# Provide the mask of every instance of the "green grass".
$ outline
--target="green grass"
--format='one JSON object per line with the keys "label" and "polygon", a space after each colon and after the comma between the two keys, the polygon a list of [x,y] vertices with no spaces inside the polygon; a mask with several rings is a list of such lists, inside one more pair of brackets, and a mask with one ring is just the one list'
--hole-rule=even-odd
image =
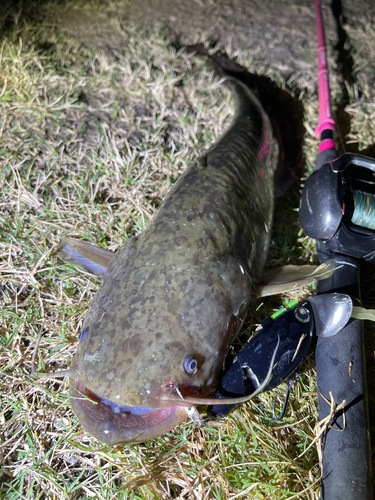
{"label": "green grass", "polygon": [[[233,112],[229,95],[200,59],[174,50],[160,32],[127,26],[112,28],[121,34],[124,50],[90,50],[47,24],[22,21],[1,38],[0,112],[1,134],[0,161],[0,255],[1,427],[0,498],[5,499],[217,499],[253,498],[262,499],[318,498],[320,472],[317,452],[313,443],[317,412],[314,360],[312,355],[304,363],[300,379],[296,382],[286,418],[282,424],[269,424],[274,393],[283,398],[283,387],[250,402],[219,423],[186,424],[146,444],[113,448],[103,444],[84,432],[72,411],[67,396],[68,380],[37,382],[30,376],[32,355],[40,326],[44,329],[36,361],[41,370],[65,369],[74,354],[85,313],[100,283],[96,278],[60,261],[53,252],[65,234],[76,235],[114,251],[129,237],[144,230],[168,189],[200,151],[210,146],[229,124]],[[299,230],[297,215],[299,185],[279,202],[268,266],[312,262],[315,258],[314,243]],[[318,117],[313,63],[293,86],[300,89],[306,111],[306,165],[311,172],[318,145],[313,133]],[[370,86],[366,95],[347,106],[352,118],[352,142],[365,146],[372,141],[375,110]],[[375,48],[374,31],[368,26],[365,33],[350,33],[356,41],[357,66],[361,72],[368,45]],[[264,300],[253,314],[248,326],[250,332],[288,296]],[[250,69],[252,59],[245,51],[230,54]],[[270,74],[266,61],[254,61],[258,71]],[[283,75],[275,74],[280,85],[288,85]],[[333,92],[337,91],[333,70]],[[314,61],[311,47],[307,57]]]}

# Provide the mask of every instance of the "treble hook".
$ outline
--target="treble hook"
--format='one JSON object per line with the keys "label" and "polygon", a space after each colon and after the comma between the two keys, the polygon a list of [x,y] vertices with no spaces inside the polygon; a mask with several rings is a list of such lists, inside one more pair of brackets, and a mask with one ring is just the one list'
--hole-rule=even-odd
{"label": "treble hook", "polygon": [[285,415],[289,398],[294,382],[299,375],[299,374],[296,369],[296,371],[287,379],[287,388],[284,402],[281,411],[279,415],[276,415],[276,407],[277,397],[275,397],[272,410],[273,418],[270,423],[274,423],[283,419]]}

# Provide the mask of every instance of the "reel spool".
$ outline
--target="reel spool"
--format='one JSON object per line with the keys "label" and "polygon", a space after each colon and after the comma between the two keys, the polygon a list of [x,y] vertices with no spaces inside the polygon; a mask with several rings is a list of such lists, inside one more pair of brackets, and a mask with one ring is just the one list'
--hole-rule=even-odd
{"label": "reel spool", "polygon": [[374,230],[375,228],[375,196],[370,194],[366,194],[360,191],[354,191],[354,211],[351,220],[353,224],[366,228]]}
{"label": "reel spool", "polygon": [[335,160],[324,164],[308,178],[302,192],[299,213],[299,222],[307,235],[325,244],[325,249],[335,254],[340,254],[359,259],[363,259],[370,263],[375,264],[375,160],[364,156],[346,153]]}

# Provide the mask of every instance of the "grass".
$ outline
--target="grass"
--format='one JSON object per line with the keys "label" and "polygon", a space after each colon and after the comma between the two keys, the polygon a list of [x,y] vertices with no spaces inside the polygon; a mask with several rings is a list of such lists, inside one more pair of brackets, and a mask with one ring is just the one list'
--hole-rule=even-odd
{"label": "grass", "polygon": [[[88,273],[81,272],[55,258],[54,251],[64,235],[73,234],[115,251],[125,239],[144,230],[166,192],[188,165],[204,148],[209,147],[229,124],[233,112],[229,95],[202,61],[174,48],[160,31],[112,24],[124,50],[91,50],[47,23],[21,19],[1,39],[0,113],[1,133],[0,158],[0,289],[1,391],[0,498],[5,499],[208,499],[313,499],[318,497],[320,470],[313,436],[317,413],[314,360],[312,354],[303,364],[302,375],[296,384],[286,418],[282,424],[269,424],[274,394],[284,397],[282,387],[247,404],[219,423],[187,424],[149,443],[115,448],[104,445],[85,433],[71,410],[67,396],[67,380],[37,382],[30,376],[31,358],[40,326],[44,330],[37,357],[40,370],[66,368],[73,355],[87,308],[100,282]],[[269,267],[289,263],[306,263],[315,259],[313,242],[299,231],[297,216],[299,189],[297,185],[278,206]],[[360,85],[368,90],[346,107],[352,118],[351,142],[365,146],[372,142],[374,106],[364,59],[375,46],[374,30],[366,25],[366,32],[351,30],[358,71],[364,71]],[[313,131],[319,115],[315,91],[313,47],[307,48],[307,57],[312,60],[311,67],[290,84],[303,99],[306,115],[306,169],[311,171],[317,148]],[[259,303],[247,328],[251,331],[287,297],[278,297]],[[230,53],[250,69],[253,57],[246,52]],[[270,73],[265,60],[256,64],[258,72]],[[289,86],[283,73],[273,75],[280,85]],[[374,353],[374,340],[368,339],[369,352]],[[334,95],[339,91],[332,71]],[[370,277],[365,284],[371,296]],[[48,8],[59,9],[53,2]]]}

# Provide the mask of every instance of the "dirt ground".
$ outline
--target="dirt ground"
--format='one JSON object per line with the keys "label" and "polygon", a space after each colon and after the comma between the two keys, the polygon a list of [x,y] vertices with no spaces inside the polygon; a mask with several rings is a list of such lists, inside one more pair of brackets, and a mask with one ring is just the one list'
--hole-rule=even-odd
{"label": "dirt ground", "polygon": [[[88,46],[106,47],[110,50],[122,48],[122,38],[107,21],[109,17],[115,18],[119,24],[128,23],[141,26],[157,26],[163,30],[172,43],[181,46],[207,41],[230,52],[237,49],[247,49],[270,66],[274,66],[285,73],[291,75],[304,69],[308,63],[309,49],[315,49],[315,25],[314,2],[310,0],[289,1],[261,0],[194,0],[190,1],[174,0],[141,0],[132,2],[126,0],[122,2],[112,2],[113,10],[108,9],[105,16],[101,14],[103,6],[98,5],[98,12],[80,8],[80,2],[74,2],[67,6],[57,6],[56,10],[44,9],[43,2],[24,2],[24,9],[34,16],[45,22],[55,24],[57,28],[75,37]],[[371,24],[375,18],[375,4],[370,0],[349,1],[333,0],[332,9],[327,1],[323,6],[328,44],[338,44],[341,31],[347,26],[353,27]]]}
{"label": "dirt ground", "polygon": [[[23,15],[48,23],[54,24],[56,28],[78,39],[82,43],[90,47],[106,48],[110,50],[123,48],[121,34],[114,31],[109,19],[115,19],[120,25],[128,23],[140,26],[156,26],[165,33],[170,42],[178,46],[189,45],[204,41],[230,53],[239,49],[246,49],[256,57],[257,61],[264,61],[270,69],[274,68],[290,76],[300,73],[310,64],[316,62],[310,58],[315,52],[315,23],[314,2],[310,0],[300,0],[295,2],[288,0],[232,0],[194,0],[190,1],[174,0],[111,1],[98,3],[98,11],[80,8],[80,2],[56,4],[56,9],[45,8],[44,1],[23,2]],[[359,0],[355,2],[348,0],[333,0],[331,7],[328,2],[322,2],[328,47],[337,46],[337,56],[347,57],[346,63],[351,64],[350,39],[346,35],[346,28],[366,27],[375,21],[375,3],[370,0]],[[12,2],[12,13],[16,2]]]}

